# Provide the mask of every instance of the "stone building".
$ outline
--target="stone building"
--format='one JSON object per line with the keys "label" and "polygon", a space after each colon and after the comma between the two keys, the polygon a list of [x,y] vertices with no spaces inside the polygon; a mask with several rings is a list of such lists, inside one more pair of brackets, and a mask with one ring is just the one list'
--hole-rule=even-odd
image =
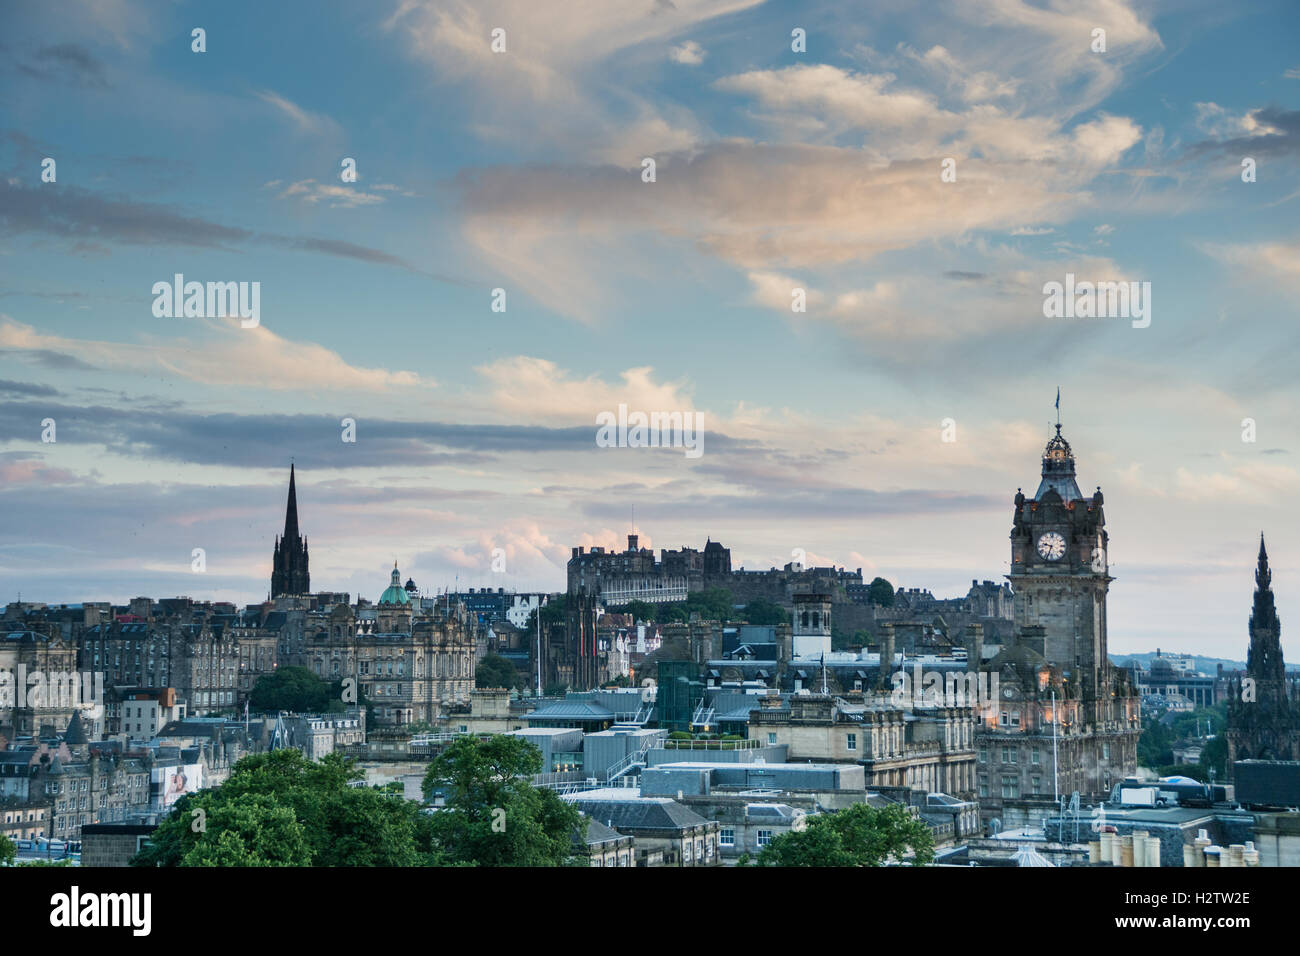
{"label": "stone building", "polygon": [[175,616],[139,621],[116,620],[87,627],[81,632],[79,643],[80,666],[84,670],[103,672],[106,686],[172,687],[187,706],[189,714],[201,715],[236,709],[239,650],[231,628],[209,622],[202,608],[188,608]]}
{"label": "stone building", "polygon": [[975,791],[975,761],[976,710],[972,707],[909,708],[895,705],[887,696],[857,695],[834,696],[802,693],[791,695],[768,694],[760,698],[760,708],[750,713],[748,737],[771,746],[787,746],[789,761],[852,762],[863,766],[866,789],[896,788],[945,793],[964,799],[973,799]]}
{"label": "stone building", "polygon": [[1249,759],[1295,761],[1300,759],[1300,688],[1295,680],[1287,677],[1280,642],[1280,624],[1271,587],[1271,573],[1262,533],[1255,575],[1256,586],[1249,626],[1250,640],[1245,677],[1231,681],[1228,699],[1228,723],[1226,735],[1229,773],[1236,761]]}
{"label": "stone building", "polygon": [[433,607],[416,610],[395,566],[388,586],[373,611],[339,603],[323,618],[314,618],[307,630],[300,656],[291,654],[289,662],[307,667],[328,682],[352,678],[374,709],[377,725],[400,726],[416,722],[436,724],[446,707],[468,703],[474,686],[478,629],[477,620],[459,602],[434,602]]}
{"label": "stone building", "polygon": [[[985,710],[977,742],[984,760],[980,765],[980,806],[986,823],[996,818],[1005,826],[1038,820],[1058,790],[1067,797],[1075,791],[1089,803],[1107,795],[1113,784],[1136,772],[1136,747],[1141,731],[1138,699],[1125,670],[1112,666],[1108,658],[1106,601],[1110,582],[1102,492],[1085,499],[1076,482],[1076,459],[1059,426],[1043,453],[1041,480],[1033,499],[1017,491],[1011,536],[1011,568],[1008,578],[1014,590],[1013,612],[1017,635],[983,668],[999,676],[1000,706]],[[1050,763],[1052,738],[1057,739],[1057,760]],[[1053,788],[1053,764],[1059,784]]]}
{"label": "stone building", "polygon": [[82,703],[93,704],[96,693],[103,694],[103,679],[96,685],[91,674],[78,674],[76,645],[48,626],[40,623],[18,629],[0,628],[0,730],[10,736],[35,734],[45,729],[60,732],[67,727]]}

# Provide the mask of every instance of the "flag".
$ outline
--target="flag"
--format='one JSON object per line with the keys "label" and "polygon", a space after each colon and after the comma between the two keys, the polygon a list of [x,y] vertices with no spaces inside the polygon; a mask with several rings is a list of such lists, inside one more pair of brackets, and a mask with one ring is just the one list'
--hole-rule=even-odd
{"label": "flag", "polygon": [[1056,399],[1055,406],[1058,411],[1060,406],[1060,390],[1058,385],[1058,387]]}

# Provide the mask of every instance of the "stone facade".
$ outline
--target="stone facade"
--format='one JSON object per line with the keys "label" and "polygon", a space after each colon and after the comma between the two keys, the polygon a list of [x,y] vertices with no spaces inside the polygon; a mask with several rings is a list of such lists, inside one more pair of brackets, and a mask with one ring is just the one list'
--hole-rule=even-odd
{"label": "stone facade", "polygon": [[1226,735],[1229,773],[1236,761],[1251,759],[1300,761],[1300,688],[1295,680],[1287,677],[1280,642],[1280,619],[1276,611],[1271,585],[1271,573],[1262,534],[1255,577],[1256,587],[1249,625],[1250,639],[1245,678],[1232,681],[1228,699],[1228,726]]}
{"label": "stone facade", "polygon": [[1102,492],[1086,498],[1077,489],[1074,455],[1059,427],[1043,453],[1041,481],[1032,500],[1017,491],[1011,536],[1011,581],[1016,637],[983,667],[999,676],[1000,700],[983,712],[978,742],[981,753],[979,795],[982,817],[988,822],[1039,818],[1059,793],[1067,797],[1077,790],[1086,802],[1105,798],[1113,784],[1136,772],[1136,750],[1140,729],[1139,699],[1128,680],[1128,672],[1112,666],[1108,658],[1106,600],[1110,582]]}

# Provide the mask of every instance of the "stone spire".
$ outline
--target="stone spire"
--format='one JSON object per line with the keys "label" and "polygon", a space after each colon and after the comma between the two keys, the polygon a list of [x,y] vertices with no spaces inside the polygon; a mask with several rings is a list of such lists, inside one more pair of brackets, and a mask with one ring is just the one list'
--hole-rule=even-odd
{"label": "stone spire", "polygon": [[299,535],[296,494],[295,471],[294,466],[291,462],[291,471],[283,539],[291,541],[297,539]]}
{"label": "stone spire", "polygon": [[1261,540],[1257,566],[1255,573],[1256,587],[1249,625],[1251,637],[1247,665],[1248,674],[1258,682],[1275,681],[1281,684],[1286,677],[1280,641],[1280,621],[1277,614],[1271,584],[1271,571],[1269,567],[1263,534]]}
{"label": "stone spire", "polygon": [[292,463],[283,536],[277,538],[274,550],[271,589],[272,598],[284,595],[296,595],[309,593],[310,587],[307,541],[300,536],[297,509],[295,468]]}

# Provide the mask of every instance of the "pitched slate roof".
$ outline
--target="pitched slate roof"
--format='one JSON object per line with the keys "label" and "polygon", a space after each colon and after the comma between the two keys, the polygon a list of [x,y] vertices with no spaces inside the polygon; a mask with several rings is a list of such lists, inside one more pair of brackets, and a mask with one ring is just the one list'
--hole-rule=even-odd
{"label": "pitched slate roof", "polygon": [[607,800],[583,801],[581,792],[573,796],[573,800],[580,809],[594,820],[601,821],[621,832],[636,831],[656,831],[677,832],[706,824],[706,820],[697,813],[669,798],[636,798],[624,800]]}

